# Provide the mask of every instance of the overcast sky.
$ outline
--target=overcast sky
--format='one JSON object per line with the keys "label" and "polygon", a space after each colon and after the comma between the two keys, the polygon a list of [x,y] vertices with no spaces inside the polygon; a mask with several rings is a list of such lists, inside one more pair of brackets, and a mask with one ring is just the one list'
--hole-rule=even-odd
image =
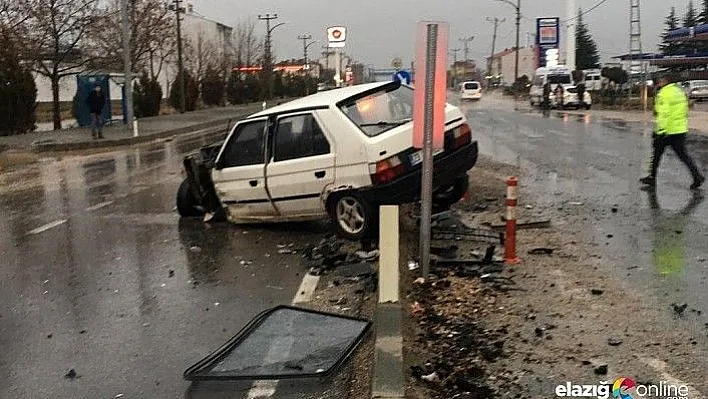
{"label": "overcast sky", "polygon": [[[207,17],[234,27],[241,18],[249,17],[256,18],[259,13],[278,13],[280,22],[287,23],[273,31],[274,47],[278,58],[302,58],[302,44],[295,38],[302,33],[308,33],[325,43],[326,39],[326,26],[341,25],[348,27],[346,52],[362,63],[387,68],[394,57],[401,57],[407,65],[413,59],[416,23],[421,20],[439,20],[449,22],[451,31],[449,48],[464,47],[457,39],[474,35],[474,40],[470,45],[470,57],[484,66],[483,58],[490,55],[493,32],[492,24],[486,21],[486,17],[507,17],[498,32],[497,49],[514,46],[514,8],[497,0],[264,0],[191,0],[195,10]],[[584,17],[597,43],[604,63],[610,61],[610,57],[629,52],[629,0],[607,0],[604,4]],[[656,51],[665,18],[673,5],[682,16],[689,0],[643,0],[641,9],[643,50],[647,52]],[[522,0],[521,46],[526,45],[526,32],[534,32],[536,17],[566,17],[566,0]],[[601,0],[576,0],[576,7],[589,9]],[[261,32],[265,32],[265,22],[258,26]],[[317,43],[310,50],[322,51]],[[457,54],[462,59],[462,51]]]}

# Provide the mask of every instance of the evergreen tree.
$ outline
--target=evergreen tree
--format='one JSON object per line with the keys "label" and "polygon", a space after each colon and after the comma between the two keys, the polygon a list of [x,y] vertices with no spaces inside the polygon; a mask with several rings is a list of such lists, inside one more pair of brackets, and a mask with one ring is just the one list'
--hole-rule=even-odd
{"label": "evergreen tree", "polygon": [[205,105],[210,106],[218,106],[223,105],[225,88],[221,73],[216,69],[209,65],[206,70],[205,75],[201,82],[201,87],[202,99]]}
{"label": "evergreen tree", "polygon": [[665,29],[662,35],[662,42],[659,47],[662,54],[665,55],[675,55],[680,54],[681,50],[681,46],[677,43],[668,41],[668,32],[675,29],[679,28],[679,21],[674,7],[671,7],[669,15],[666,18],[664,23]]}
{"label": "evergreen tree", "polygon": [[[195,78],[186,70],[181,73],[185,73],[185,112],[196,110],[197,101],[199,96],[199,86]],[[176,109],[180,109],[181,92],[179,86],[180,82],[179,72],[172,85],[169,100],[171,106]]]}
{"label": "evergreen tree", "polygon": [[36,96],[37,92],[34,79],[29,69],[21,64],[19,47],[15,37],[11,37],[0,28],[0,40],[3,44],[0,48],[0,136],[25,133],[34,129],[35,125]]}
{"label": "evergreen tree", "polygon": [[689,0],[688,6],[683,22],[685,27],[691,27],[696,26],[699,22],[699,15],[694,5],[693,0]]}
{"label": "evergreen tree", "polygon": [[588,26],[584,23],[583,18],[582,10],[579,10],[576,25],[576,61],[577,69],[581,70],[599,68],[600,66],[600,58],[598,52],[597,45],[590,32]]}
{"label": "evergreen tree", "polygon": [[140,118],[158,116],[160,111],[162,96],[163,93],[158,80],[151,77],[144,71],[138,82],[134,84],[134,93],[135,113],[136,117]]}

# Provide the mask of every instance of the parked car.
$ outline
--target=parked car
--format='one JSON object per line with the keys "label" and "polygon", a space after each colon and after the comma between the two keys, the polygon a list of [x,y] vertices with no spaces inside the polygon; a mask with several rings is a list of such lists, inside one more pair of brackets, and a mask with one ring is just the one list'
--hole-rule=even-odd
{"label": "parked car", "polygon": [[480,83],[476,81],[465,81],[461,85],[460,97],[461,101],[468,100],[481,100],[482,96],[482,88]]}
{"label": "parked car", "polygon": [[690,93],[688,95],[689,98],[696,101],[701,102],[704,100],[708,99],[708,82],[703,86],[697,86],[691,89]]}
{"label": "parked car", "polygon": [[586,91],[584,94],[582,104],[578,95],[578,90],[577,86],[568,86],[564,92],[564,108],[575,108],[577,109],[584,108],[587,110],[591,109],[592,105],[592,99],[591,94]]}
{"label": "parked car", "polygon": [[[418,201],[420,196],[422,151],[413,148],[413,88],[399,82],[386,82],[361,85],[321,92],[256,113],[236,124],[223,142],[205,148],[184,158],[186,176],[177,193],[177,209],[182,217],[210,215],[237,223],[297,221],[330,218],[338,235],[350,239],[360,239],[374,235],[378,224],[378,206],[383,205],[397,205]],[[476,163],[478,152],[477,142],[472,140],[471,129],[460,109],[447,103],[444,148],[437,150],[434,157],[434,205],[441,210],[461,200],[468,188],[468,172]]]}
{"label": "parked car", "polygon": [[681,88],[682,88],[687,96],[691,99],[698,100],[699,98],[694,94],[694,90],[700,87],[708,86],[708,80],[693,80],[689,81],[685,81],[680,83]]}

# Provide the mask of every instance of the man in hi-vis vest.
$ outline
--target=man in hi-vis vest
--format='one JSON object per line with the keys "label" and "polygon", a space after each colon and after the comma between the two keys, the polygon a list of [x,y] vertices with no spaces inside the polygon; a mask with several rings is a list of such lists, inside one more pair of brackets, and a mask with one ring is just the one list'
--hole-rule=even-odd
{"label": "man in hi-vis vest", "polygon": [[691,189],[697,189],[705,182],[705,177],[701,174],[693,160],[687,152],[685,144],[688,131],[688,100],[683,90],[675,84],[671,83],[668,77],[662,76],[658,81],[659,90],[656,96],[654,109],[656,124],[653,139],[653,152],[649,176],[642,178],[640,182],[651,187],[655,187],[658,167],[666,147],[671,147],[679,158],[688,168],[693,178]]}

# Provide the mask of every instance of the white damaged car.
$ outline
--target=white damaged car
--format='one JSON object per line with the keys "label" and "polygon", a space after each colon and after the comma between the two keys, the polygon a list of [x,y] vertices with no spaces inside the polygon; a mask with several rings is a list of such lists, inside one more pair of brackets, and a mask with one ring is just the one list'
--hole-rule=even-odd
{"label": "white damaged car", "polygon": [[[337,234],[345,238],[360,239],[374,235],[378,226],[378,206],[417,202],[420,196],[422,152],[413,148],[413,89],[399,82],[387,82],[360,85],[321,92],[262,111],[240,121],[231,129],[225,141],[206,147],[184,158],[186,177],[177,192],[177,209],[183,217],[207,216],[239,223],[285,222],[331,218]],[[445,151],[437,151],[434,160],[434,204],[438,209],[448,207],[461,199],[468,189],[468,171],[475,165],[478,154],[477,142],[472,139],[471,130],[462,112],[457,107],[447,104],[446,109]]]}

